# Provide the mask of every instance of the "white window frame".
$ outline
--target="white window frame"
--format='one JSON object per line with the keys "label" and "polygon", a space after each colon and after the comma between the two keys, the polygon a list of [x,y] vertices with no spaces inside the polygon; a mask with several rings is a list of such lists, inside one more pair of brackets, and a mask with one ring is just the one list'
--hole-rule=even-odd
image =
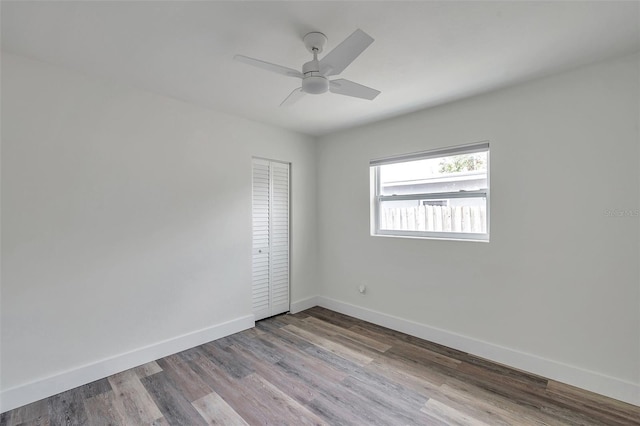
{"label": "white window frame", "polygon": [[[475,241],[488,242],[490,231],[490,180],[489,141],[485,141],[477,143],[413,153],[371,160],[369,164],[370,168],[371,196],[371,215],[370,219],[372,236],[384,236],[429,239]],[[487,188],[482,190],[470,191],[427,193],[420,193],[401,195],[381,195],[380,174],[380,166],[398,163],[457,155],[477,153],[478,152],[487,152]],[[486,233],[437,232],[405,230],[380,230],[380,206],[383,201],[391,201],[440,199],[463,198],[473,198],[475,197],[486,198]]]}

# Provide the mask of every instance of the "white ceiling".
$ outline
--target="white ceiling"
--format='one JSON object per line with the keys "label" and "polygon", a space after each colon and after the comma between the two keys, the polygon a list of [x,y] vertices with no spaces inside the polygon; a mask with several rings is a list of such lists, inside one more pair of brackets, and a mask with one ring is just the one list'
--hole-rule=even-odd
{"label": "white ceiling", "polygon": [[[450,1],[410,2],[387,1],[275,2],[214,2],[156,1],[54,2],[2,1],[1,8],[2,49],[99,76],[208,107],[309,134],[321,134],[451,101],[583,64],[640,50],[639,2],[454,2]],[[280,108],[279,103],[299,84],[298,80],[274,74],[231,60],[238,53],[298,69],[311,57],[302,44],[302,36],[311,31],[321,31],[329,37],[325,53],[359,27],[377,40],[340,76],[383,91],[373,102],[333,94],[309,95],[292,107]]]}

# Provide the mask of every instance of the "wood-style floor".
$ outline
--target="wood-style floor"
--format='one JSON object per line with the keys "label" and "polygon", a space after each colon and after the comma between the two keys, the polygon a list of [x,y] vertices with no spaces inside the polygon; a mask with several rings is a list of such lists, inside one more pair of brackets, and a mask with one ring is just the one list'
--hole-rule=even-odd
{"label": "wood-style floor", "polygon": [[255,328],[156,361],[2,414],[0,425],[206,425],[304,425],[308,424],[355,425],[640,425],[640,408],[490,362],[470,355],[321,308],[313,308],[296,315],[282,315],[259,322]]}

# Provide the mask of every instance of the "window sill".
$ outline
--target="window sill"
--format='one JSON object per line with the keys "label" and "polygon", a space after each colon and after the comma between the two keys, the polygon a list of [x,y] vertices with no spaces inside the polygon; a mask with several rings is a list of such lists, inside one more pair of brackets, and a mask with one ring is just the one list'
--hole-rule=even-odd
{"label": "window sill", "polygon": [[455,236],[429,235],[422,235],[418,234],[414,235],[405,234],[375,233],[369,234],[373,237],[379,237],[402,238],[408,239],[431,240],[450,241],[473,242],[488,243],[490,242],[488,234],[482,234],[482,237],[476,236],[465,237]]}

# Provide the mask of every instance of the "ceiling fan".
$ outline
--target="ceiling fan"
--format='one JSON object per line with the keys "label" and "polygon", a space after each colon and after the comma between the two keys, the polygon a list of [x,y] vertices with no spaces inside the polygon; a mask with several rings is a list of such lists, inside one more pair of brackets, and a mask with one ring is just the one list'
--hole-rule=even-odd
{"label": "ceiling fan", "polygon": [[313,59],[303,65],[301,72],[294,69],[241,55],[234,56],[235,60],[287,76],[302,79],[302,86],[295,89],[279,106],[284,106],[293,104],[305,94],[320,94],[329,91],[333,93],[369,100],[373,100],[381,91],[376,90],[345,79],[330,80],[326,77],[338,75],[358,57],[374,40],[362,30],[358,29],[319,61],[317,55],[322,52],[328,38],[320,32],[311,32],[305,35],[303,39],[305,46],[313,55]]}

